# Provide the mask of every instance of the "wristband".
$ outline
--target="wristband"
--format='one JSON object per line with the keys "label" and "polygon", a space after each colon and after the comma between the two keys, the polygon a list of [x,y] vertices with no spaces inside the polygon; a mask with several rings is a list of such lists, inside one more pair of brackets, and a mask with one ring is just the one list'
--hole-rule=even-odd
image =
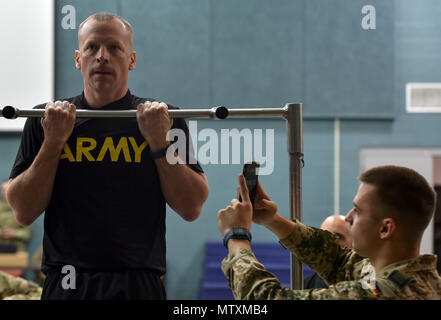
{"label": "wristband", "polygon": [[153,160],[158,159],[163,157],[166,156],[167,152],[168,149],[170,145],[168,145],[168,146],[155,152],[151,152],[151,156]]}
{"label": "wristband", "polygon": [[238,239],[247,240],[251,242],[252,237],[250,232],[248,229],[244,228],[233,228],[225,234],[223,241],[224,246],[228,249],[228,241],[231,239]]}

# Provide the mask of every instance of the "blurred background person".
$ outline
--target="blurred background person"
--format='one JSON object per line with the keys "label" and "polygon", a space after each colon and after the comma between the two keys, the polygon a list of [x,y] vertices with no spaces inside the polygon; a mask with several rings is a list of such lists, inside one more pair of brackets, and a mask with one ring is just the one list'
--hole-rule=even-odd
{"label": "blurred background person", "polygon": [[8,186],[8,182],[4,181],[1,186],[2,192],[2,199],[0,202],[0,252],[9,253],[13,253],[19,251],[26,251],[26,247],[27,243],[31,236],[31,227],[29,226],[25,227],[20,225],[16,220],[13,213],[12,209],[9,204],[6,198],[6,194]]}
{"label": "blurred background person", "polygon": [[31,281],[26,280],[22,278],[13,276],[4,272],[0,271],[0,300],[40,300],[42,288],[35,283]]}
{"label": "blurred background person", "polygon": [[[339,244],[343,247],[352,248],[352,239],[349,232],[349,224],[345,221],[345,217],[342,215],[333,215],[326,218],[323,222],[320,228],[330,232],[337,236],[339,240]],[[328,288],[328,286],[322,278],[315,272],[304,279],[304,289],[324,288]]]}

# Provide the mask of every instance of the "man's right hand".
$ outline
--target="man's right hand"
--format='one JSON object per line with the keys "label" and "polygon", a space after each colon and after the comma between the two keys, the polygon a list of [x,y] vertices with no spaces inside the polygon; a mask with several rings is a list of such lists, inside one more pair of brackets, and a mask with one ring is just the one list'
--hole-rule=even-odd
{"label": "man's right hand", "polygon": [[41,119],[41,123],[44,131],[45,139],[47,142],[52,144],[57,147],[61,150],[64,146],[72,133],[74,127],[76,115],[76,109],[75,105],[70,103],[67,101],[57,101],[55,102],[50,102],[46,105],[45,110],[45,116]]}
{"label": "man's right hand", "polygon": [[296,229],[296,224],[290,220],[284,217],[277,212],[278,208],[277,204],[271,200],[264,190],[259,180],[256,189],[256,194],[255,201],[253,207],[253,222],[260,225],[264,226],[270,230],[280,239],[284,239],[290,235]]}
{"label": "man's right hand", "polygon": [[[278,207],[276,203],[272,201],[268,195],[267,195],[259,181],[258,182],[256,188],[256,192],[255,199],[253,207],[253,222],[262,226],[266,226],[272,223],[277,212]],[[239,200],[239,187],[237,190],[237,196]]]}

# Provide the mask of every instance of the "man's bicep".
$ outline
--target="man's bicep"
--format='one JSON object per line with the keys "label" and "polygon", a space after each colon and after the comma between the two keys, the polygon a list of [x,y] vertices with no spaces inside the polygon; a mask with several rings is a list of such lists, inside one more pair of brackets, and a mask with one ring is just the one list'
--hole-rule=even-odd
{"label": "man's bicep", "polygon": [[37,155],[41,147],[44,137],[44,133],[38,118],[30,118],[26,120],[26,122],[23,131],[22,136],[15,160],[10,173],[10,177],[11,179],[15,178],[28,169]]}
{"label": "man's bicep", "polygon": [[196,171],[195,170],[196,174],[197,174],[202,177],[206,182],[207,180],[206,176],[204,172]]}

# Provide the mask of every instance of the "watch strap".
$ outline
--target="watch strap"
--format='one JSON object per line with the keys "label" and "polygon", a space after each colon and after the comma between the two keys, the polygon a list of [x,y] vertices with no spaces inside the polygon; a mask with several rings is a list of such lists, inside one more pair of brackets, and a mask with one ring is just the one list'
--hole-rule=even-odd
{"label": "watch strap", "polygon": [[224,246],[228,249],[228,241],[231,239],[238,239],[247,240],[251,242],[252,237],[251,234],[249,230],[245,228],[233,228],[227,232],[224,237],[223,242]]}
{"label": "watch strap", "polygon": [[161,158],[165,156],[166,156],[167,152],[168,149],[170,145],[168,145],[168,146],[155,152],[151,152],[151,155],[152,159],[156,159]]}

